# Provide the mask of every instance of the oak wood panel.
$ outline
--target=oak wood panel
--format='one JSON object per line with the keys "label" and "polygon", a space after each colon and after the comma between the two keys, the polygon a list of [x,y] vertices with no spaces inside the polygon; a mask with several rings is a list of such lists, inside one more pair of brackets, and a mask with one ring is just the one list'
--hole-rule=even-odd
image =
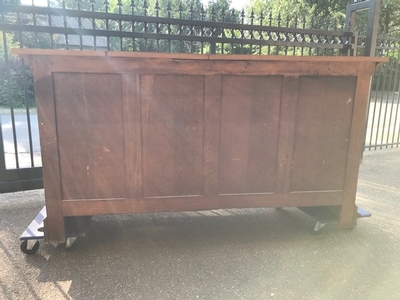
{"label": "oak wood panel", "polygon": [[124,135],[125,151],[125,166],[126,188],[126,197],[140,198],[143,197],[142,170],[143,163],[142,160],[142,121],[141,112],[140,89],[140,76],[137,74],[122,74],[123,112]]}
{"label": "oak wood panel", "polygon": [[141,90],[143,125],[143,197],[185,195],[203,195],[203,143],[204,99],[204,77],[200,76],[170,75],[166,76],[160,75],[154,76],[142,75],[141,80]]}
{"label": "oak wood panel", "polygon": [[203,175],[204,187],[204,195],[210,195],[214,196],[218,194],[219,151],[220,141],[220,120],[221,104],[222,82],[222,78],[219,74],[214,76],[205,76],[205,83],[204,108],[204,171]]}
{"label": "oak wood panel", "polygon": [[57,118],[55,112],[55,107],[53,99],[54,91],[53,80],[51,72],[51,65],[48,59],[43,57],[35,59],[31,65],[34,73],[35,87],[35,91],[37,106],[38,118],[40,133],[41,153],[44,158],[42,164],[42,169],[44,181],[47,217],[45,221],[46,225],[46,229],[44,233],[45,237],[45,241],[49,241],[61,243],[65,242],[65,235],[63,214],[61,186],[60,169],[59,150],[57,142]]}
{"label": "oak wood panel", "polygon": [[222,76],[221,118],[221,134],[219,168],[219,194],[275,192],[276,176],[276,167],[278,144],[280,97],[282,77],[256,76]]}
{"label": "oak wood panel", "polygon": [[388,61],[388,59],[383,57],[366,57],[330,56],[293,56],[263,55],[265,56],[233,54],[235,55],[215,54],[201,54],[173,53],[126,52],[108,51],[91,51],[87,50],[83,51],[69,50],[65,50],[21,48],[11,49],[11,53],[24,57],[29,56],[69,56],[82,57],[92,56],[107,57],[130,58],[144,58],[142,57],[157,59],[177,59],[200,60],[250,60],[287,61],[296,62],[300,61],[305,62],[312,61],[325,62],[329,62],[333,63],[346,61],[347,62],[353,62],[354,61],[367,63],[371,66],[371,63],[382,63]]}
{"label": "oak wood panel", "polygon": [[55,73],[54,80],[58,131],[59,153],[60,161],[63,199],[98,198],[125,197],[125,166],[123,113],[122,106],[122,93],[121,76],[112,74],[75,74]]}
{"label": "oak wood panel", "polygon": [[[70,56],[64,52],[34,52],[20,51],[34,67],[36,89],[39,93],[38,109],[41,128],[45,184],[50,185],[46,191],[49,220],[47,241],[63,242],[63,216],[122,213],[197,210],[228,208],[292,206],[343,206],[339,224],[345,229],[354,226],[355,210],[355,195],[365,116],[368,86],[375,64],[386,59],[369,58],[220,56],[199,56],[166,54],[104,53],[100,54],[72,52]],[[63,72],[54,76],[54,87],[50,72]]]}
{"label": "oak wood panel", "polygon": [[291,180],[290,187],[291,191],[343,190],[346,165],[346,157],[349,145],[351,121],[354,101],[355,77],[299,77],[299,84],[297,114],[293,155],[291,170]]}
{"label": "oak wood panel", "polygon": [[291,165],[294,143],[294,137],[296,122],[297,101],[298,97],[299,79],[298,77],[284,77],[282,87],[282,93],[280,113],[279,136],[279,140],[277,164],[277,170],[276,193],[286,193],[290,192],[290,183]]}
{"label": "oak wood panel", "polygon": [[331,63],[327,61],[312,60],[308,61],[295,60],[291,61],[283,60],[282,61],[272,60],[225,60],[218,61],[214,60],[165,59],[145,58],[137,58],[133,59],[125,58],[99,57],[91,57],[89,56],[84,58],[71,56],[64,56],[62,57],[50,57],[53,67],[53,72],[71,72],[75,73],[77,69],[92,73],[127,73],[131,72],[143,74],[156,74],[175,75],[181,74],[194,75],[273,75],[296,76],[302,75],[339,76],[346,76],[350,75],[355,76],[361,72],[370,71],[372,65],[358,60],[339,61],[335,63]]}
{"label": "oak wood panel", "polygon": [[147,212],[184,211],[219,209],[241,208],[276,207],[283,206],[287,207],[294,206],[320,206],[341,205],[343,198],[343,192],[333,192],[292,193],[282,194],[248,194],[209,196],[162,197],[158,198],[132,199],[119,199],[101,200],[95,199],[67,200],[63,201],[64,212],[66,216],[83,215],[116,214],[125,214]]}

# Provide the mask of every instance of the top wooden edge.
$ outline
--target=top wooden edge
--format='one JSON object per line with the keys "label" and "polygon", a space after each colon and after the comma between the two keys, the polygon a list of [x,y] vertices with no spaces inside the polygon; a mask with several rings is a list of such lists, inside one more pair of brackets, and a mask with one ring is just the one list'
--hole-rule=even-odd
{"label": "top wooden edge", "polygon": [[210,55],[200,54],[172,53],[140,52],[95,51],[89,50],[57,50],[39,49],[16,48],[11,49],[11,53],[22,57],[35,56],[73,56],[96,57],[129,58],[169,59],[192,60],[198,60],[239,61],[291,61],[295,62],[303,61],[326,62],[330,61],[343,62],[366,62],[383,63],[388,61],[388,57],[364,57],[360,56],[356,57],[340,56],[289,56],[267,55],[248,55],[214,54]]}
{"label": "top wooden edge", "polygon": [[102,57],[106,56],[106,52],[104,51],[94,51],[66,50],[58,50],[42,49],[20,48],[13,48],[10,53],[24,57],[25,56],[35,55],[38,56],[89,56]]}

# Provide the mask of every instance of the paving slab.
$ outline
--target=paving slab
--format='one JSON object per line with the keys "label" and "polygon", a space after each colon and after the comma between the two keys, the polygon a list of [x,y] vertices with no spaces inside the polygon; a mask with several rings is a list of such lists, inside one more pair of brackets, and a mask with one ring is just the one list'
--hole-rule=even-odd
{"label": "paving slab", "polygon": [[373,213],[372,217],[359,220],[355,230],[338,230],[334,224],[328,224],[319,235],[311,235],[314,223],[312,219],[297,209],[236,209],[199,212],[167,213],[112,216],[96,216],[86,238],[78,240],[74,252],[66,252],[63,247],[42,243],[36,255],[28,256],[20,251],[19,236],[44,204],[43,190],[31,191],[0,195],[0,299],[222,299],[400,299],[400,173],[400,149],[365,152],[358,185],[357,204]]}

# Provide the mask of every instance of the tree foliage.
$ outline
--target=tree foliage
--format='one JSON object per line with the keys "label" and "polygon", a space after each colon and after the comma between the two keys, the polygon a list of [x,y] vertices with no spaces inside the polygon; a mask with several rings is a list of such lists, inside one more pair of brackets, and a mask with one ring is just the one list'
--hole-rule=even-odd
{"label": "tree foliage", "polygon": [[292,16],[296,15],[297,16],[306,16],[310,15],[309,7],[304,0],[292,0],[294,1],[286,0],[251,0],[249,6],[247,7],[247,11],[254,11],[257,15],[261,14],[261,12],[269,14],[273,16],[277,16],[279,15],[284,16],[288,15]]}
{"label": "tree foliage", "polygon": [[[279,14],[282,18],[288,15],[311,19],[310,18],[320,19],[327,18],[339,20],[343,19],[345,15],[346,7],[349,1],[347,0],[251,0],[247,8],[248,12],[253,11],[259,14],[261,12],[266,13],[270,13],[275,16]],[[388,33],[398,33],[400,30],[400,0],[381,0],[381,11],[379,23],[381,32]],[[366,24],[367,20],[367,16],[366,12],[361,12],[357,22]]]}
{"label": "tree foliage", "polygon": [[[106,0],[106,2],[90,0],[51,0],[55,1],[54,6],[67,8],[77,10],[82,10],[102,12],[107,12],[113,14],[119,14],[140,16],[163,17],[178,19],[206,20],[219,21],[235,21],[227,14],[232,0],[211,0],[205,7],[200,0]],[[194,43],[172,40],[171,39],[159,40],[139,38],[134,39],[128,38],[110,37],[107,41],[107,46],[110,50],[159,52],[200,52],[203,45]],[[128,32],[132,31],[139,32],[156,32],[168,35],[170,30],[175,33],[174,26],[168,28],[164,26],[159,27],[153,22],[136,22],[124,21],[120,22],[112,19],[109,21],[97,20],[95,25],[98,29],[103,30],[121,31]],[[179,32],[191,30],[202,30],[200,29],[190,29],[187,27],[179,28]],[[190,34],[189,31],[183,34]]]}
{"label": "tree foliage", "polygon": [[26,100],[29,105],[34,105],[34,90],[32,73],[26,65],[17,57],[10,54],[10,49],[19,47],[11,34],[0,31],[0,36],[5,42],[0,43],[0,106],[10,106],[10,99],[12,99],[14,107],[23,107],[25,104],[25,90],[26,92]]}
{"label": "tree foliage", "polygon": [[380,26],[381,30],[385,33],[395,33],[400,31],[400,1],[398,0],[384,0],[382,4],[381,10],[380,21]]}
{"label": "tree foliage", "polygon": [[18,47],[18,44],[15,42],[12,34],[1,31],[0,32],[0,37],[1,41],[0,46],[0,60],[5,58],[6,55],[10,55],[10,49]]}

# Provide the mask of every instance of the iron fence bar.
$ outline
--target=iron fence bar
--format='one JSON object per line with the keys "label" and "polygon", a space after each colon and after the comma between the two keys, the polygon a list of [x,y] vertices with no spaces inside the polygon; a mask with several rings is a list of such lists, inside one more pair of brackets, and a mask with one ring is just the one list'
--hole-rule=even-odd
{"label": "iron fence bar", "polygon": [[[399,85],[397,95],[397,99],[396,112],[395,117],[394,128],[398,128],[397,142],[396,143],[398,147],[400,144],[400,116],[398,119],[399,114],[400,102],[400,82]],[[397,73],[399,73],[400,65],[400,63],[398,63],[397,66]],[[395,131],[393,134],[393,142],[395,139]],[[400,51],[398,54],[398,58],[400,59]],[[399,124],[397,124],[397,120],[399,120]]]}
{"label": "iron fence bar", "polygon": [[[397,121],[397,116],[399,115],[400,99],[400,92],[397,96],[397,106],[396,115],[396,119]],[[399,127],[397,139],[397,145],[400,145],[400,122],[399,123]],[[396,124],[398,123],[395,123],[395,127],[396,129]],[[400,118],[398,119],[400,120]]]}
{"label": "iron fence bar", "polygon": [[400,143],[396,142],[395,143],[379,144],[373,145],[369,145],[365,146],[365,148],[370,149],[370,148],[379,147],[386,147],[386,148],[390,146],[399,146],[400,144]]}
{"label": "iron fence bar", "polygon": [[[395,73],[391,90],[392,97],[391,102],[391,107],[389,117],[389,121],[388,123],[389,127],[388,129],[386,143],[389,143],[389,139],[390,133],[391,123],[393,112],[394,99],[395,93],[398,77],[398,73],[399,69],[398,67],[398,63],[394,63],[395,67],[396,65],[396,69]],[[399,54],[398,52],[397,59],[399,59],[400,58]],[[392,141],[394,141],[394,135],[392,138]]]}
{"label": "iron fence bar", "polygon": [[36,178],[40,178],[42,175],[42,167],[29,167],[29,168],[9,169],[5,170],[5,173],[7,177],[7,180],[14,181],[19,179],[28,180],[26,179]]}
{"label": "iron fence bar", "polygon": [[18,148],[16,131],[15,120],[14,107],[13,100],[11,92],[11,83],[10,66],[9,57],[7,51],[8,53],[8,46],[7,42],[6,33],[7,32],[3,31],[4,56],[6,69],[7,93],[10,106],[11,120],[12,125],[13,143],[15,154],[15,159],[16,167],[19,168],[19,165]]}
{"label": "iron fence bar", "polygon": [[[108,0],[105,0],[106,8],[105,14],[109,15],[108,8],[109,8],[108,4],[109,4]],[[110,44],[110,36],[107,36],[107,49],[109,50],[111,49]],[[106,29],[108,32],[109,28],[109,20],[108,18],[104,21],[106,21]],[[132,24],[132,31],[134,28],[134,24]],[[134,9],[134,7],[131,8]],[[134,46],[134,43],[133,44]]]}
{"label": "iron fence bar", "polygon": [[[32,16],[33,22],[33,26],[36,26],[34,27],[38,26],[37,23],[37,17],[36,19],[37,14],[35,13],[33,13]],[[35,38],[35,42],[37,43],[38,39],[37,33],[35,30],[34,34]],[[34,5],[34,0],[32,0],[32,5]],[[21,13],[17,12],[19,18],[19,14]],[[36,44],[37,49],[38,48],[38,44]],[[19,20],[20,20],[20,18],[16,19]],[[22,22],[17,22],[20,23]]]}
{"label": "iron fence bar", "polygon": [[172,25],[188,25],[207,27],[212,27],[243,30],[262,30],[267,31],[288,33],[311,34],[338,36],[346,38],[352,37],[352,32],[348,31],[340,31],[328,30],[281,27],[279,22],[277,26],[268,26],[235,23],[199,20],[182,19],[178,19],[162,17],[145,16],[120,14],[99,12],[71,10],[65,9],[42,7],[16,6],[14,5],[7,5],[5,11],[18,13],[35,14],[81,18],[91,18],[108,20],[144,22],[153,23],[168,23]]}
{"label": "iron fence bar", "polygon": [[[374,128],[375,121],[376,105],[378,92],[378,88],[375,88],[375,97],[374,106],[372,114],[371,129],[371,131],[369,141],[370,145],[372,144],[372,140],[374,132],[373,128]],[[378,78],[377,81],[380,82],[381,73],[379,73],[377,78],[376,74],[373,78],[375,79]],[[368,108],[367,112],[370,112],[371,96],[370,94],[369,104],[368,102]],[[368,124],[369,122],[369,116],[367,122]]]}
{"label": "iron fence bar", "polygon": [[[269,25],[271,28],[272,24],[272,13],[270,13],[269,16]],[[271,47],[272,46],[268,45],[268,55],[272,54],[271,53]]]}
{"label": "iron fence bar", "polygon": [[[83,43],[82,36],[83,35],[79,34],[79,40],[80,50],[83,50]],[[76,18],[78,19],[78,28],[81,29],[82,29],[82,21],[81,17]],[[80,0],[77,1],[78,5],[78,10],[80,10]]]}
{"label": "iron fence bar", "polygon": [[[66,49],[69,49],[69,43],[68,36],[66,35],[64,36],[65,40]],[[65,15],[64,17],[63,15],[63,24],[65,28],[68,26],[67,20]],[[63,0],[62,3],[63,9],[67,9],[65,7],[65,0]]]}
{"label": "iron fence bar", "polygon": [[[97,37],[93,37],[94,46],[94,50],[97,50]],[[95,22],[95,18],[93,17],[91,21],[92,25],[92,29],[95,30],[96,28]],[[92,2],[92,12],[94,12],[94,5],[93,3],[95,2]]]}
{"label": "iron fence bar", "polygon": [[33,146],[32,138],[31,121],[29,107],[29,105],[27,93],[27,81],[25,69],[26,69],[25,63],[23,59],[19,59],[22,67],[23,77],[24,99],[25,97],[25,109],[27,120],[28,138],[30,155],[30,159],[31,167],[34,167]]}
{"label": "iron fence bar", "polygon": [[[54,49],[54,45],[53,34],[50,34],[50,45],[51,49]],[[51,17],[52,16],[48,15],[48,23],[50,27],[52,26],[52,22]],[[50,8],[51,8],[50,6],[50,2],[51,1],[47,0],[47,7]]]}
{"label": "iron fence bar", "polygon": [[[24,94],[25,102],[26,113],[27,119],[28,132],[28,136],[30,155],[31,167],[34,167],[33,146],[32,137],[31,120],[30,115],[28,98],[27,87],[27,81],[25,69],[26,69],[25,61],[23,59],[19,59],[21,64],[22,69],[23,83]],[[18,33],[18,39],[21,46],[22,40],[22,33],[20,30]]]}
{"label": "iron fence bar", "polygon": [[0,117],[0,148],[1,146],[0,153],[0,181],[4,176],[5,171],[6,173],[5,153],[4,148],[4,144],[2,130],[2,122]]}
{"label": "iron fence bar", "polygon": [[[5,156],[5,152],[3,136],[2,131],[2,121],[0,116],[0,119],[0,160],[0,179],[6,169]],[[6,34],[3,30],[2,36],[3,42],[4,52],[6,52],[6,48],[4,42],[6,39]],[[0,4],[0,8],[1,6],[3,4]],[[3,13],[2,15],[2,20],[3,18]]]}
{"label": "iron fence bar", "polygon": [[[379,37],[378,35],[377,42],[379,45],[380,43],[378,42],[382,41],[389,40],[392,42],[400,42],[400,38],[398,37],[390,37],[392,36],[387,37],[383,36],[385,37]],[[377,49],[382,48],[379,46],[377,46]],[[398,49],[397,47],[396,49]]]}
{"label": "iron fence bar", "polygon": [[363,55],[370,56],[375,56],[375,51],[377,35],[377,31],[379,27],[379,17],[381,5],[381,0],[369,0],[369,10],[368,14],[367,31],[367,35],[365,47],[365,54]]}
{"label": "iron fence bar", "polygon": [[100,36],[117,37],[121,38],[125,37],[130,38],[156,39],[167,40],[175,40],[198,41],[214,43],[218,42],[231,43],[235,44],[238,43],[245,42],[245,44],[279,46],[290,47],[294,46],[299,47],[309,46],[312,48],[323,48],[336,49],[351,48],[352,45],[335,44],[313,43],[312,44],[305,42],[279,41],[263,40],[246,40],[234,38],[228,38],[197,36],[188,36],[169,34],[163,34],[145,33],[135,32],[135,33],[124,31],[110,31],[86,29],[72,28],[52,27],[24,25],[0,24],[0,30],[9,31],[42,32],[55,34],[72,35],[80,35],[78,36],[86,35],[95,37]]}
{"label": "iron fence bar", "polygon": [[[381,133],[381,139],[380,143],[383,144],[384,144],[384,138],[386,131],[386,125],[387,115],[389,100],[389,94],[386,94],[385,99],[386,97],[385,106],[383,120],[382,128]],[[389,87],[392,80],[392,76],[390,76],[389,79]],[[387,83],[385,82],[388,76],[384,76],[384,83]],[[384,88],[385,88],[385,84],[383,84],[383,88]],[[383,90],[382,88],[382,93],[383,95]],[[390,63],[389,61],[389,65],[390,67]],[[379,148],[382,149],[382,148],[383,147]]]}
{"label": "iron fence bar", "polygon": [[[377,125],[378,127],[376,131],[375,142],[378,143],[379,137],[379,130],[381,117],[382,109],[382,101],[384,93],[384,92],[381,86],[381,92],[380,103],[379,107],[378,118]],[[376,150],[379,146],[376,146],[375,149]],[[382,149],[381,147],[380,149]],[[384,77],[385,79],[385,76]]]}

